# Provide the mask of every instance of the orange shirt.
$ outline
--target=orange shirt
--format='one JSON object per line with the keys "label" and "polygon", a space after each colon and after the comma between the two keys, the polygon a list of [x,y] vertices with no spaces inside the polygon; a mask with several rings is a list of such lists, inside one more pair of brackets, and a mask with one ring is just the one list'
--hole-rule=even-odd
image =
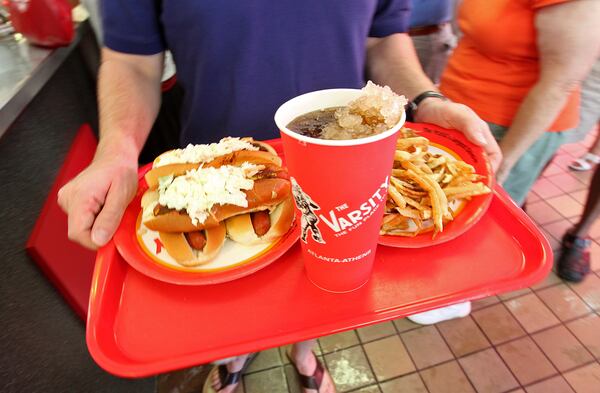
{"label": "orange shirt", "polygon": [[[535,11],[541,7],[565,2],[570,0],[463,0],[458,18],[460,28],[464,35],[451,57],[441,80],[440,90],[452,100],[469,105],[483,120],[505,126],[510,126],[522,101],[539,78],[540,68],[534,21]],[[562,131],[577,126],[579,119],[579,89],[571,94],[565,106],[549,129],[553,131]]]}

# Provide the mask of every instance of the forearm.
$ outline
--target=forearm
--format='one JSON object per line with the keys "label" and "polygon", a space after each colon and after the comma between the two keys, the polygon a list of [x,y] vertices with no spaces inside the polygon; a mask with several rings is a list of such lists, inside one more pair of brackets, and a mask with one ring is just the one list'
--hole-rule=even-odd
{"label": "forearm", "polygon": [[[145,142],[159,110],[161,97],[160,92],[160,73],[154,69],[149,70],[145,68],[136,66],[127,61],[109,55],[104,58],[99,72],[98,85],[98,99],[100,123],[100,140],[96,156],[119,156],[125,159],[137,161],[138,156]],[[152,61],[156,64],[156,58]]]}
{"label": "forearm", "polygon": [[600,27],[597,22],[600,15],[600,3],[596,1],[572,1],[542,8],[536,13],[535,24],[537,35],[537,43],[540,59],[540,76],[538,82],[530,91],[521,105],[506,135],[500,144],[508,167],[514,164],[521,156],[544,132],[548,131],[563,108],[569,96],[589,72],[600,51]]}
{"label": "forearm", "polygon": [[[369,38],[367,49],[367,76],[378,84],[387,85],[397,92],[412,100],[418,95],[426,91],[437,90],[434,85],[423,72],[410,37],[406,34],[394,34],[384,38]],[[419,103],[419,107],[414,117],[414,121],[418,122],[435,124],[442,127],[461,130],[471,142],[484,147],[494,168],[498,168],[501,158],[501,154],[499,148],[486,124],[470,109],[463,105],[446,100],[441,100],[437,98],[426,98]]]}
{"label": "forearm", "polygon": [[367,72],[368,78],[381,85],[387,85],[399,94],[403,94],[410,99],[427,90],[437,90],[434,85],[425,74],[422,69],[410,38],[407,34],[395,34],[384,39],[370,39],[367,54]]}
{"label": "forearm", "polygon": [[540,81],[532,88],[520,106],[518,111],[508,131],[500,143],[500,146],[507,164],[512,165],[527,151],[544,132],[548,131],[564,106],[571,91],[552,82]]}

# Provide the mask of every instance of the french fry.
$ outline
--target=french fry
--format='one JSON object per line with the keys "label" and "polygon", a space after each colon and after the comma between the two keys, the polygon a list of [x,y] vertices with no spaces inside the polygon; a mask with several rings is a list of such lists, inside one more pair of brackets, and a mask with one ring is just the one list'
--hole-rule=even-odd
{"label": "french fry", "polygon": [[409,228],[409,218],[405,217],[400,214],[393,213],[384,215],[383,221],[381,229],[384,231],[388,231],[396,229],[396,230],[400,229],[401,230]]}
{"label": "french fry", "polygon": [[403,169],[392,169],[392,177],[400,178],[400,177],[404,176],[405,172],[405,170]]}
{"label": "french fry", "polygon": [[439,184],[421,171],[420,169],[410,162],[403,162],[402,164],[407,170],[407,175],[423,188],[424,190],[428,192],[431,200],[433,218],[436,229],[441,232],[443,229],[443,224],[442,220],[448,211],[448,202],[446,197]]}
{"label": "french fry", "polygon": [[455,187],[447,187],[443,190],[447,197],[450,197],[454,199],[460,199],[467,198],[473,196],[486,194],[490,192],[489,188],[482,183],[471,183],[466,185]]}
{"label": "french fry", "polygon": [[407,150],[409,147],[414,146],[428,146],[429,142],[427,138],[423,137],[411,137],[407,138],[399,139],[398,138],[396,146],[397,150]]}
{"label": "french fry", "polygon": [[391,198],[396,204],[397,206],[402,208],[406,207],[407,202],[403,195],[396,189],[394,184],[391,184],[388,190],[388,192]]}
{"label": "french fry", "polygon": [[[425,191],[421,190],[407,182],[395,177],[391,177],[390,181],[393,186],[400,192],[404,195],[419,199],[428,194]],[[406,176],[405,170],[401,176]]]}
{"label": "french fry", "polygon": [[420,219],[420,214],[418,210],[408,207],[404,208],[396,207],[395,210],[399,213],[405,217],[411,218],[414,219]]}
{"label": "french fry", "polygon": [[410,161],[411,159],[411,153],[410,153],[406,151],[396,150],[395,155],[394,157],[395,161],[405,162],[406,161]]}
{"label": "french fry", "polygon": [[420,184],[422,188],[426,190],[429,194],[431,202],[432,210],[432,217],[436,231],[443,231],[443,217],[445,213],[444,206],[443,202],[446,201],[446,208],[447,210],[447,200],[445,194],[442,201],[438,192],[435,188],[436,186],[441,189],[438,184],[434,182],[429,178],[420,176],[418,173],[413,171],[414,170],[409,170],[408,173],[414,180]]}
{"label": "french fry", "polygon": [[425,208],[416,200],[409,197],[407,197],[405,198],[407,205],[408,205],[418,210],[419,211],[423,211]]}
{"label": "french fry", "polygon": [[468,199],[474,196],[485,194],[491,192],[485,184],[478,182],[484,177],[476,173],[472,166],[455,158],[430,152],[428,139],[418,135],[415,131],[403,127],[400,132],[401,137],[397,141],[393,167],[391,174],[386,211],[381,228],[381,233],[397,236],[415,236],[427,230],[433,226],[433,236],[442,231],[445,224],[454,219],[455,213],[450,207],[449,203],[453,201]]}

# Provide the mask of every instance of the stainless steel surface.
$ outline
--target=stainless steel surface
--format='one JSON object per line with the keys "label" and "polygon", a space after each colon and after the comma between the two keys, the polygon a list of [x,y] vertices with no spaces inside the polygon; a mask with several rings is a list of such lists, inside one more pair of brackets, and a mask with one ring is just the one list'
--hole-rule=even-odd
{"label": "stainless steel surface", "polygon": [[7,37],[0,38],[0,138],[5,133],[7,129],[46,83],[60,65],[77,45],[80,39],[80,34],[76,35],[73,43],[67,47],[52,49],[43,48],[29,45],[26,39],[22,38],[18,33]]}
{"label": "stainless steel surface", "polygon": [[26,40],[18,34],[2,38],[4,39],[0,40],[0,108],[3,108],[16,94],[38,66],[51,55],[52,50],[42,48],[29,45]]}

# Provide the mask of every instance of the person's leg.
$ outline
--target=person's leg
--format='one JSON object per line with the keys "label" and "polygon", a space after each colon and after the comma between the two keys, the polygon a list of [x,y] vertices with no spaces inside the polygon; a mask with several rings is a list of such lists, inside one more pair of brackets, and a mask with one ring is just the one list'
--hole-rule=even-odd
{"label": "person's leg", "polygon": [[290,354],[291,359],[293,360],[296,365],[298,371],[304,375],[312,375],[312,373],[316,367],[316,360],[314,356],[313,349],[317,344],[316,340],[308,340],[306,341],[300,342],[293,345]]}
{"label": "person's leg", "polygon": [[249,355],[242,355],[234,358],[226,359],[226,364],[219,362],[221,366],[217,365],[210,371],[204,388],[203,393],[210,393],[214,392],[223,393],[230,393],[234,392],[238,385],[241,378],[241,374],[237,379],[237,382],[233,383],[227,385],[227,381],[222,381],[222,377],[220,375],[219,367],[226,367],[226,369],[229,374],[233,374],[241,372],[247,364],[246,362]]}
{"label": "person's leg", "polygon": [[[600,120],[600,60],[598,60],[582,84],[581,91],[581,99],[580,108],[579,125],[569,137],[566,143],[573,143],[583,140]],[[582,171],[591,169],[595,165],[600,163],[600,134],[599,132],[593,145],[587,153],[573,161],[568,167],[573,170]]]}
{"label": "person's leg", "polygon": [[582,156],[576,159],[568,165],[569,169],[576,171],[587,171],[592,169],[595,165],[600,164],[600,133],[596,138],[594,144],[589,151]]}
{"label": "person's leg", "polygon": [[[288,355],[295,366],[302,379],[313,379],[304,384],[310,386],[319,386],[318,393],[336,393],[335,386],[331,377],[327,371],[316,357],[313,350],[317,344],[316,340],[307,340],[293,345],[291,351]],[[302,386],[303,393],[316,393],[317,389],[310,389],[306,386]]]}
{"label": "person's leg", "polygon": [[595,140],[593,144],[590,148],[589,152],[597,156],[600,156],[600,121],[599,121],[596,126],[598,130]]}
{"label": "person's leg", "polygon": [[525,200],[530,190],[546,165],[561,145],[565,136],[565,132],[546,132],[526,151],[512,168],[508,177],[502,185],[517,205],[521,206]]}
{"label": "person's leg", "polygon": [[579,125],[575,130],[568,138],[566,143],[574,143],[584,140],[589,133],[600,118],[600,59],[598,59],[581,85],[581,96],[579,118]]}
{"label": "person's leg", "polygon": [[161,374],[156,377],[156,393],[198,392],[202,392],[203,386],[212,367],[210,364],[206,364],[184,369],[182,369]]}
{"label": "person's leg", "polygon": [[[593,154],[596,156],[600,156],[600,131],[599,131],[593,144],[590,148],[589,152],[592,154]],[[600,123],[599,126],[600,128]]]}
{"label": "person's leg", "polygon": [[[591,169],[595,165],[600,164],[600,132],[598,132],[595,138],[594,142],[586,154],[574,160],[569,166],[570,170],[581,171],[586,171]],[[600,122],[596,123],[596,127],[600,127]],[[596,117],[600,118],[600,112]],[[600,111],[600,107],[598,110]]]}
{"label": "person's leg", "polygon": [[600,167],[597,167],[592,178],[586,202],[582,216],[579,222],[573,229],[572,233],[578,237],[587,237],[590,229],[595,220],[600,216]]}
{"label": "person's leg", "polygon": [[583,280],[590,270],[590,254],[591,240],[588,236],[589,231],[593,223],[600,215],[600,166],[597,166],[593,175],[584,210],[580,221],[563,236],[562,242],[557,264],[558,272],[557,272],[560,277],[568,281],[579,282]]}

